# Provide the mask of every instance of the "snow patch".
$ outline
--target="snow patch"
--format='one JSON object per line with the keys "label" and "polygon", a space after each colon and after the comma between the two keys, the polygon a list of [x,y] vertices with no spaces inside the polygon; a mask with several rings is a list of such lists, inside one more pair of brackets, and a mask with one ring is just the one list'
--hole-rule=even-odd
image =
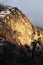
{"label": "snow patch", "polygon": [[10,11],[2,11],[1,10],[0,15],[1,18],[7,16],[5,15],[10,14]]}

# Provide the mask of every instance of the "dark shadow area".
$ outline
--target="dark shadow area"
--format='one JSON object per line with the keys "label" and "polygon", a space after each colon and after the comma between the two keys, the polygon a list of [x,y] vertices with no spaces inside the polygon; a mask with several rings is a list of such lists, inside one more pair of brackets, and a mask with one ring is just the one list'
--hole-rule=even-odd
{"label": "dark shadow area", "polygon": [[6,10],[7,8],[8,7],[1,4],[0,5],[0,12]]}
{"label": "dark shadow area", "polygon": [[43,46],[41,49],[37,48],[37,45],[35,41],[33,42],[32,43],[32,49],[29,49],[31,48],[27,45],[24,46],[20,45],[22,46],[18,46],[10,42],[5,40],[3,41],[1,37],[0,42],[0,65],[43,65]]}

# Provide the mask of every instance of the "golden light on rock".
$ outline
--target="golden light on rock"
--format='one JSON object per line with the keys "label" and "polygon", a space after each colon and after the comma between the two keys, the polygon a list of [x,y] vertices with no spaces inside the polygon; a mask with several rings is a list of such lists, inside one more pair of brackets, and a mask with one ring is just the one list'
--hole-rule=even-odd
{"label": "golden light on rock", "polygon": [[[7,12],[3,11],[4,14],[2,14],[4,15],[0,14],[0,24],[1,22],[0,29],[0,36],[2,36],[6,38],[7,40],[12,42],[15,43],[15,41],[18,45],[22,44],[20,45],[25,45],[26,44],[30,46],[31,46],[31,42],[35,40],[37,41],[38,39],[41,43],[42,45],[43,43],[43,30],[42,30],[36,26],[31,23],[23,13],[16,8],[12,8],[12,9],[9,10],[9,9],[6,11]],[[6,12],[8,13],[6,14]],[[7,11],[10,11],[8,12]],[[1,12],[0,11],[0,13],[1,13]]]}

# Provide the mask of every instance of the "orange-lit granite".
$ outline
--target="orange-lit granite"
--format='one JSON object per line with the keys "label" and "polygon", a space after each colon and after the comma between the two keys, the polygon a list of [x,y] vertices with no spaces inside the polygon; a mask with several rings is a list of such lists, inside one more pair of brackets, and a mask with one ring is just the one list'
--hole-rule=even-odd
{"label": "orange-lit granite", "polygon": [[35,40],[37,40],[41,42],[43,45],[43,30],[42,30],[36,26],[32,24],[24,14],[16,8],[12,8],[10,9],[8,8],[7,10],[3,11],[0,12],[0,36],[6,37],[5,38],[9,41],[10,41],[14,43],[15,42],[17,42],[18,45],[23,45],[27,44],[27,45],[31,46],[31,42]]}

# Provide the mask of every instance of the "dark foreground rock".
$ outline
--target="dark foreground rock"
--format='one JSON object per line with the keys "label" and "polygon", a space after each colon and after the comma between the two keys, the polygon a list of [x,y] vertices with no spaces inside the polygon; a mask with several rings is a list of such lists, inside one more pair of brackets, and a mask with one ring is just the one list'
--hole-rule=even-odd
{"label": "dark foreground rock", "polygon": [[[33,49],[31,49],[26,45],[25,46],[17,46],[18,45],[12,44],[12,43],[5,40],[3,41],[3,40],[0,41],[0,65],[43,65],[43,48],[40,51],[39,48],[36,48],[35,50],[34,53],[33,53]],[[33,54],[32,53],[33,53]]]}

